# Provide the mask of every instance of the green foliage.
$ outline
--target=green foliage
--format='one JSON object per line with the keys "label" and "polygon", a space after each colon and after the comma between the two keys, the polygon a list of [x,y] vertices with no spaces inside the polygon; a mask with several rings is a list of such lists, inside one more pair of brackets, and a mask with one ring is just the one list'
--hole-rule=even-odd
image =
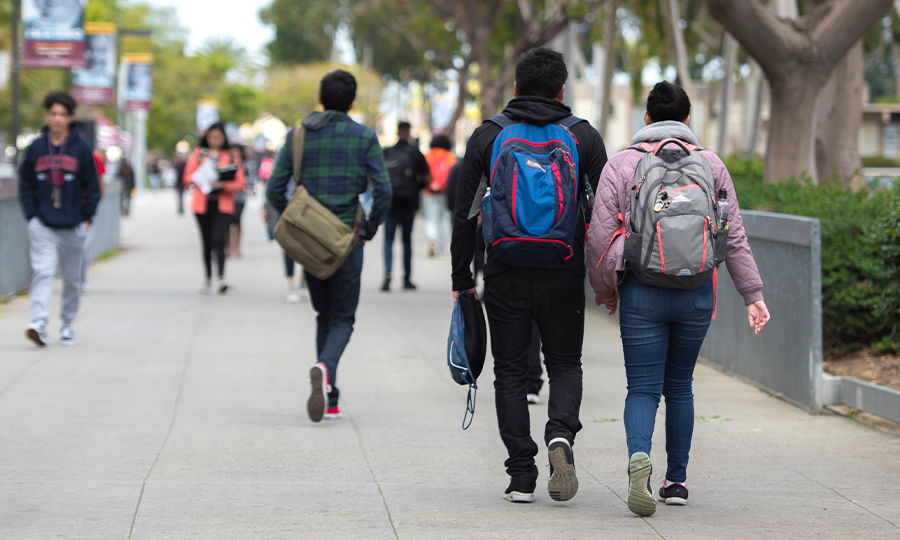
{"label": "green foliage", "polygon": [[329,57],[333,43],[332,38],[338,26],[339,18],[336,13],[340,1],[274,0],[270,6],[259,13],[262,22],[275,25],[275,39],[267,46],[274,64],[294,64],[326,61]]}
{"label": "green foliage", "polygon": [[900,167],[900,160],[888,158],[881,156],[871,156],[867,157],[862,157],[862,163],[863,167],[880,168],[895,168]]}
{"label": "green foliage", "polygon": [[900,191],[868,187],[855,191],[837,186],[816,186],[808,179],[792,179],[778,183],[763,182],[763,162],[734,157],[725,160],[734,180],[736,193],[742,209],[761,210],[818,218],[821,222],[822,259],[823,326],[827,345],[847,349],[867,343],[882,349],[896,349],[900,342],[900,212]]}

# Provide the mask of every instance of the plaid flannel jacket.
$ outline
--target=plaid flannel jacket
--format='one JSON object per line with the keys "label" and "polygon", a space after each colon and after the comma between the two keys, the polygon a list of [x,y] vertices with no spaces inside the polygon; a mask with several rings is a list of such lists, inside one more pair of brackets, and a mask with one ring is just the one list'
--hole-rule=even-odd
{"label": "plaid flannel jacket", "polygon": [[[314,198],[324,205],[345,223],[352,226],[359,202],[357,197],[366,191],[371,181],[373,204],[372,210],[361,225],[360,232],[363,237],[371,237],[376,227],[384,221],[391,202],[391,189],[381,147],[373,130],[357,123],[344,113],[335,113],[325,126],[315,131],[307,130],[305,137],[300,181]],[[277,156],[275,166],[266,190],[267,198],[279,211],[283,211],[289,200],[287,192],[289,182],[293,175],[293,143],[294,129],[288,132],[285,143]]]}

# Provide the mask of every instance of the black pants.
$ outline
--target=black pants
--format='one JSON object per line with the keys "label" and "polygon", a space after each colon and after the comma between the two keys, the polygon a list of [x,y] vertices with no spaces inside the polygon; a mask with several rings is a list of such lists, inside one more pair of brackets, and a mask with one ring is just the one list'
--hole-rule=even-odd
{"label": "black pants", "polygon": [[393,246],[397,227],[400,226],[402,230],[404,277],[404,282],[409,282],[411,278],[412,250],[412,233],[416,211],[416,207],[401,207],[397,208],[391,208],[384,223],[384,254],[385,274],[390,275],[392,270],[393,256]]}
{"label": "black pants", "polygon": [[495,398],[500,434],[510,456],[505,463],[507,472],[512,478],[512,488],[521,491],[534,490],[538,472],[534,459],[539,449],[530,434],[530,421],[526,393],[530,370],[527,358],[532,339],[532,324],[536,323],[540,334],[549,384],[548,419],[544,435],[545,443],[556,437],[565,437],[571,444],[582,426],[578,418],[582,395],[582,374],[581,357],[584,329],[584,312],[585,306],[583,276],[563,270],[515,268],[488,277],[485,284],[485,305],[490,328],[495,376]]}
{"label": "black pants", "polygon": [[539,394],[543,384],[542,376],[543,372],[540,354],[541,346],[540,333],[537,324],[533,322],[531,344],[528,351],[529,377],[527,387],[527,394]]}
{"label": "black pants", "polygon": [[232,215],[219,212],[217,205],[208,205],[206,214],[195,214],[200,229],[202,242],[202,250],[205,266],[205,275],[209,281],[212,277],[212,255],[215,250],[218,268],[218,277],[223,279],[225,266],[225,252],[226,236],[232,220]]}

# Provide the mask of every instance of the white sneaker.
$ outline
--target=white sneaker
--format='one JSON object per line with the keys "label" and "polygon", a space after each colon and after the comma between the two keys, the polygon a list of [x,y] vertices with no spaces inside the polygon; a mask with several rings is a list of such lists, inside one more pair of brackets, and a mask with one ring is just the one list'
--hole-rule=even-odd
{"label": "white sneaker", "polygon": [[47,344],[47,340],[44,327],[38,323],[32,321],[26,328],[26,336],[39,347],[45,347]]}
{"label": "white sneaker", "polygon": [[528,403],[531,404],[539,404],[541,401],[539,395],[534,393],[529,393],[526,397]]}
{"label": "white sneaker", "polygon": [[290,291],[287,296],[286,299],[288,303],[299,303],[301,299],[301,297],[299,293],[295,291]]}
{"label": "white sneaker", "polygon": [[70,325],[62,328],[60,334],[60,345],[65,346],[73,346],[76,344],[75,335],[73,330]]}

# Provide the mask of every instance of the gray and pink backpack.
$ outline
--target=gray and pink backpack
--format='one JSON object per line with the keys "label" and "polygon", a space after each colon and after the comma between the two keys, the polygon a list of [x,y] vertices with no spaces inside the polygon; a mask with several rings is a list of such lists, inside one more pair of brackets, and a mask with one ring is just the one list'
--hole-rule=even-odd
{"label": "gray and pink backpack", "polygon": [[727,242],[726,216],[720,216],[711,168],[698,147],[670,137],[655,144],[644,142],[629,148],[645,153],[635,170],[632,188],[630,221],[624,224],[624,257],[637,279],[644,284],[677,289],[693,289],[711,280],[718,265],[724,262]]}

